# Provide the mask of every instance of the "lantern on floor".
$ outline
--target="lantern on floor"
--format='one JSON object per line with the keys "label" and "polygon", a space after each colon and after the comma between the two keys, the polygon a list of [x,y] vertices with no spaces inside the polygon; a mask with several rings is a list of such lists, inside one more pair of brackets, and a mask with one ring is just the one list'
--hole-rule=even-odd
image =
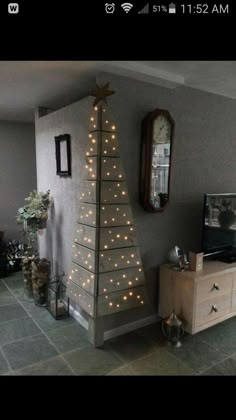
{"label": "lantern on floor", "polygon": [[184,332],[184,327],[182,322],[178,318],[174,311],[172,311],[172,313],[166,318],[162,320],[162,330],[164,335],[168,340],[167,345],[176,348],[182,347],[181,346],[180,338],[183,336]]}
{"label": "lantern on floor", "polygon": [[47,302],[47,308],[48,310],[53,316],[56,320],[71,316],[69,314],[69,299],[66,295],[66,287],[60,279],[55,279],[57,280],[50,281],[48,285]]}

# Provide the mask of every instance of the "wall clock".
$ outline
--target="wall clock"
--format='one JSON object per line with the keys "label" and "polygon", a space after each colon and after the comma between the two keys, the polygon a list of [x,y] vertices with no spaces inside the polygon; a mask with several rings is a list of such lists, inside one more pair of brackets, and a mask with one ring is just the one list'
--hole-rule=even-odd
{"label": "wall clock", "polygon": [[173,140],[174,122],[168,110],[156,109],[152,112],[148,113],[142,122],[142,144],[141,167],[141,201],[145,210],[152,212],[162,211],[169,200],[170,190],[171,153],[172,153]]}

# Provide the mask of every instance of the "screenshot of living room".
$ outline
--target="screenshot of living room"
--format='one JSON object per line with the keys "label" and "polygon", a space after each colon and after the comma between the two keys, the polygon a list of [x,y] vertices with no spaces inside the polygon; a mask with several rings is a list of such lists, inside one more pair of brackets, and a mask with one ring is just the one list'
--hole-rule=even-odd
{"label": "screenshot of living room", "polygon": [[[1,60],[0,65],[0,295],[0,375],[5,376],[94,376],[169,376],[236,375],[236,194],[235,143],[236,121],[236,61],[224,61],[128,60],[124,61],[66,60]],[[197,14],[200,9],[175,9],[172,4],[171,11],[162,9],[155,11],[164,14]],[[109,21],[116,11],[110,2],[102,12]],[[120,11],[128,15],[134,8],[127,5]],[[140,15],[151,11],[144,3]]]}

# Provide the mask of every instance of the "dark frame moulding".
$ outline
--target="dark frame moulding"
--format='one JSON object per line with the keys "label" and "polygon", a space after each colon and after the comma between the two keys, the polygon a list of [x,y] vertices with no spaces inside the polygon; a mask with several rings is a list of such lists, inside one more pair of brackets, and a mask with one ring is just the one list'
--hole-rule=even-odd
{"label": "dark frame moulding", "polygon": [[[63,177],[70,177],[71,175],[71,145],[70,136],[69,134],[65,134],[63,135],[55,136],[55,142],[56,162],[56,174]],[[66,170],[62,170],[62,159],[61,146],[62,142],[66,142],[66,156],[64,156],[67,166]]]}

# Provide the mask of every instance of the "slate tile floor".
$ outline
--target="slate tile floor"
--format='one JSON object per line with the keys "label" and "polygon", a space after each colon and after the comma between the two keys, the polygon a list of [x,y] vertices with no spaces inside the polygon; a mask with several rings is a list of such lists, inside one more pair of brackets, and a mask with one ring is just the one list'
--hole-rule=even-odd
{"label": "slate tile floor", "polygon": [[103,349],[95,349],[88,343],[86,330],[77,323],[73,318],[57,321],[50,315],[46,309],[35,306],[33,301],[24,296],[22,272],[20,272],[0,280],[0,376],[19,375],[70,375],[107,375],[111,376],[158,375],[236,375],[236,316],[224,322],[192,336],[185,334],[182,340],[183,344],[180,349],[172,349],[166,346],[160,328],[160,323],[150,325],[116,338],[106,341]]}

